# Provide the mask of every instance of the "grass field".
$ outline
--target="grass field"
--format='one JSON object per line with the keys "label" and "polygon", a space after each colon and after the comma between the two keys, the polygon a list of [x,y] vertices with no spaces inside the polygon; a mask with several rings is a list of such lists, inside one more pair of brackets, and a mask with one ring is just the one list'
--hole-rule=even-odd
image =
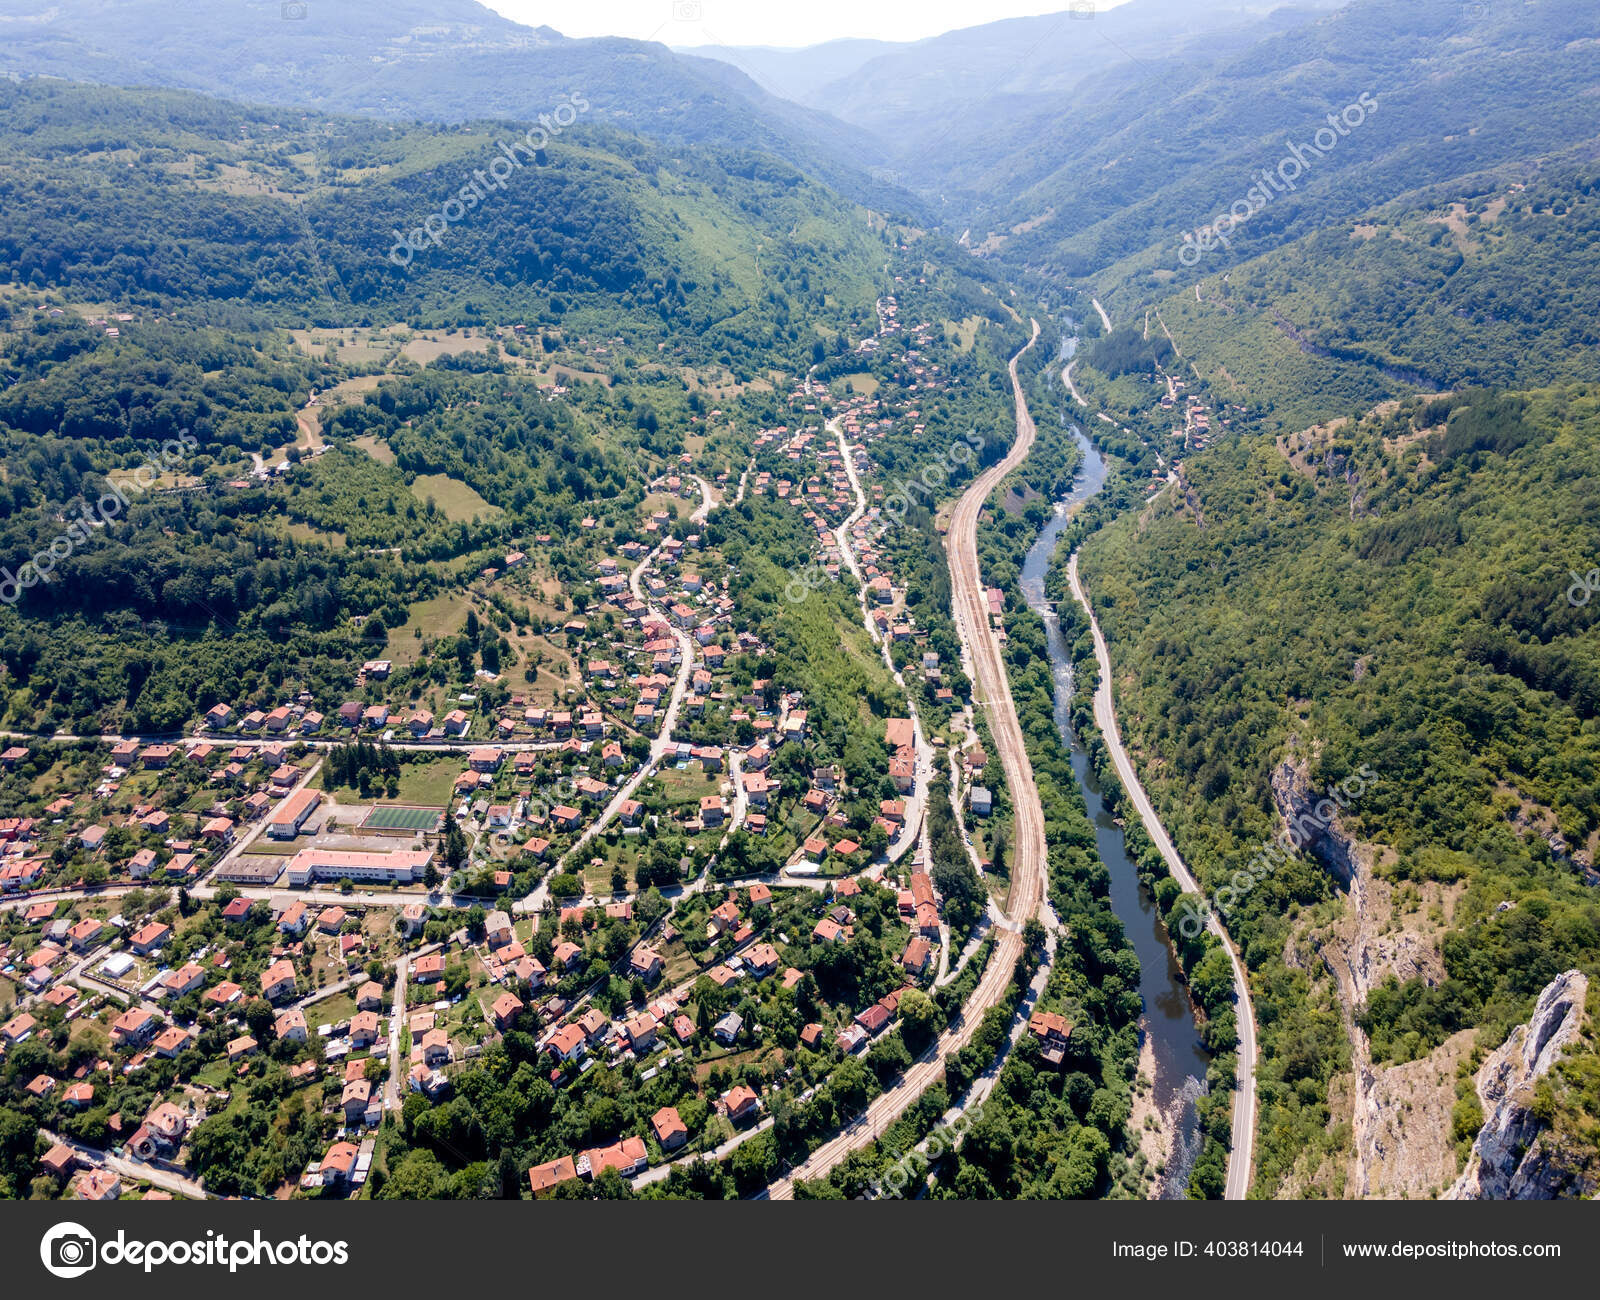
{"label": "grass field", "polygon": [[395,463],[396,457],[386,442],[375,435],[366,435],[352,440],[351,445],[365,452],[380,464],[391,465]]}
{"label": "grass field", "polygon": [[400,664],[414,663],[419,656],[420,643],[417,636],[419,632],[424,639],[456,634],[464,622],[470,603],[463,595],[449,593],[412,604],[406,624],[390,629],[385,656]]}
{"label": "grass field", "polygon": [[869,396],[876,394],[880,386],[877,378],[867,372],[858,372],[840,376],[829,386],[841,394],[852,392]]}
{"label": "grass field", "polygon": [[481,519],[498,517],[504,512],[485,501],[470,485],[446,475],[419,475],[410,488],[419,503],[432,499],[451,522],[464,521],[471,522]]}
{"label": "grass field", "polygon": [[283,521],[280,526],[286,534],[301,542],[319,544],[335,549],[343,549],[347,544],[347,538],[345,533],[338,531],[325,531],[302,521]]}
{"label": "grass field", "polygon": [[399,789],[396,804],[440,809],[447,808],[452,802],[455,781],[465,767],[464,759],[459,756],[403,763],[400,768]]}

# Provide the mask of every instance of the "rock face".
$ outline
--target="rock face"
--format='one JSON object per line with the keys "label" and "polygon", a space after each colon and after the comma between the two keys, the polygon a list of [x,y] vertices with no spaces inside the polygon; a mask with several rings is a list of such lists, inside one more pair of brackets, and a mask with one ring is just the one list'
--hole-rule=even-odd
{"label": "rock face", "polygon": [[1271,785],[1276,809],[1286,825],[1292,829],[1303,842],[1304,850],[1309,853],[1347,888],[1355,877],[1358,859],[1354,842],[1338,827],[1336,820],[1338,808],[1335,802],[1312,789],[1303,768],[1285,760],[1272,770]]}
{"label": "rock face", "polygon": [[1573,969],[1557,977],[1541,994],[1529,1023],[1517,1027],[1480,1068],[1475,1082],[1487,1118],[1474,1144],[1465,1170],[1446,1194],[1446,1199],[1547,1199],[1592,1195],[1600,1180],[1591,1160],[1565,1150],[1532,1111],[1533,1085],[1548,1073],[1580,1030],[1588,988],[1587,976]]}

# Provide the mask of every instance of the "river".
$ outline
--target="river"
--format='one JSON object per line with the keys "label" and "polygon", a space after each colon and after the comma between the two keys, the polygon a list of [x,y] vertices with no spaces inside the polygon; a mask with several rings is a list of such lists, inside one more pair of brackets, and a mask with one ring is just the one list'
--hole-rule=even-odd
{"label": "river", "polygon": [[[1143,1032],[1148,1035],[1155,1064],[1153,1101],[1174,1134],[1173,1148],[1157,1194],[1164,1199],[1184,1197],[1191,1167],[1200,1147],[1194,1101],[1203,1091],[1210,1057],[1203,1047],[1185,983],[1152,896],[1140,881],[1122,833],[1102,799],[1099,781],[1071,725],[1072,666],[1056,613],[1046,601],[1045,579],[1059,535],[1073,509],[1102,490],[1108,472],[1104,460],[1075,423],[1070,425],[1084,458],[1072,487],[1026,557],[1020,580],[1025,600],[1044,619],[1055,687],[1055,722],[1069,753],[1094,828],[1098,851],[1110,874],[1110,902],[1123,924],[1139,960]],[[1063,347],[1063,359],[1070,359],[1072,339]],[[1180,1117],[1175,1126],[1169,1121],[1175,1110]]]}

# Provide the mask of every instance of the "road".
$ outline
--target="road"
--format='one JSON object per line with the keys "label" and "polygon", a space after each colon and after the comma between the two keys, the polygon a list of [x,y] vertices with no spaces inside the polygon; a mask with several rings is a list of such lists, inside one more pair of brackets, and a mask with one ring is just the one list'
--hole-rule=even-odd
{"label": "road", "polygon": [[1062,373],[1063,380],[1076,404],[1087,409],[1087,403],[1076,388],[1072,376],[1072,371],[1076,363],[1076,359],[1067,364]]}
{"label": "road", "polygon": [[[314,750],[331,749],[358,740],[371,741],[382,736],[383,730],[355,732],[344,738],[310,737],[298,734],[264,738],[225,732],[173,733],[142,733],[138,735],[105,734],[89,735],[60,732],[0,731],[0,740],[41,740],[64,743],[90,742],[114,745],[126,740],[147,743],[207,742],[219,746],[255,748],[276,744],[289,748],[299,744]],[[503,752],[542,752],[562,749],[563,741],[506,741],[479,739],[475,740],[393,741],[384,742],[391,750],[408,752],[465,753],[487,746]]]}
{"label": "road", "polygon": [[178,1196],[202,1200],[210,1198],[198,1181],[156,1166],[116,1156],[42,1128],[41,1133],[48,1139],[72,1149],[84,1163],[96,1167],[102,1167],[126,1179],[142,1181]]}
{"label": "road", "polygon": [[[529,895],[513,904],[513,911],[524,913],[541,910],[547,897],[547,883],[550,876],[562,871],[619,815],[622,804],[632,798],[642,784],[657,768],[669,745],[695,665],[695,643],[685,630],[676,626],[659,604],[646,597],[642,586],[643,576],[660,553],[662,546],[658,545],[643,557],[629,575],[628,584],[634,598],[647,607],[651,615],[667,626],[679,649],[680,663],[658,734],[651,742],[649,758],[615,793],[599,814]],[[703,477],[694,476],[702,497],[701,503],[690,515],[691,523],[702,524],[715,505],[709,485]]]}
{"label": "road", "polygon": [[825,426],[834,434],[847,477],[856,498],[856,507],[834,532],[836,544],[849,571],[858,584],[858,602],[864,627],[870,639],[879,647],[886,669],[902,692],[913,729],[915,761],[913,789],[906,799],[905,821],[902,831],[885,855],[889,863],[898,863],[922,838],[934,771],[935,753],[925,734],[918,710],[901,672],[894,664],[888,637],[880,635],[869,608],[866,580],[850,534],[866,512],[867,502],[853,451],[846,442],[840,418],[836,417]]}
{"label": "road", "polygon": [[[1121,741],[1112,693],[1112,672],[1108,649],[1079,575],[1077,552],[1069,560],[1068,577],[1073,596],[1089,616],[1101,680],[1094,699],[1094,719],[1104,738],[1121,781],[1174,878],[1186,892],[1201,893],[1200,887],[1181,859],[1153,807]],[[1238,1010],[1239,1043],[1232,1139],[1225,1189],[1225,1199],[1238,1200],[1246,1197],[1251,1179],[1257,1103],[1255,1084],[1257,1049],[1256,1025],[1246,972],[1234,943],[1214,913],[1208,916],[1207,928],[1218,937],[1228,954],[1233,972]]]}
{"label": "road", "polygon": [[887,1090],[873,1101],[858,1122],[817,1149],[800,1165],[768,1188],[771,1200],[793,1199],[793,1181],[822,1179],[852,1152],[873,1142],[932,1084],[943,1077],[945,1059],[970,1041],[988,1010],[1003,1001],[1022,949],[1021,924],[1035,916],[1043,900],[1046,865],[1043,810],[1023,743],[997,636],[989,624],[976,551],[976,524],[990,492],[1028,455],[1036,433],[1017,372],[1020,359],[1038,341],[1039,325],[1033,320],[1031,339],[1010,363],[1018,435],[1006,457],[983,472],[959,500],[952,516],[948,542],[957,630],[976,670],[975,688],[987,702],[989,724],[1016,809],[1011,892],[1006,920],[999,925],[995,949],[955,1028],[949,1030]]}

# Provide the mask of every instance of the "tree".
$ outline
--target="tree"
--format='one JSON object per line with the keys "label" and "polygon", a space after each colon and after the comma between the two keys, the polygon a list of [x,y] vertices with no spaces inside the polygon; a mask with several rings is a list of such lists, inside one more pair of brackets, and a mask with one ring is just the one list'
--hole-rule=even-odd
{"label": "tree", "polygon": [[468,860],[469,848],[464,832],[453,818],[447,821],[444,842],[444,856],[447,867],[452,871],[458,870]]}
{"label": "tree", "polygon": [[914,1057],[919,1056],[933,1042],[944,1025],[945,1017],[936,1004],[922,990],[908,989],[901,997],[898,1010],[902,1023],[902,1033],[907,1048]]}

